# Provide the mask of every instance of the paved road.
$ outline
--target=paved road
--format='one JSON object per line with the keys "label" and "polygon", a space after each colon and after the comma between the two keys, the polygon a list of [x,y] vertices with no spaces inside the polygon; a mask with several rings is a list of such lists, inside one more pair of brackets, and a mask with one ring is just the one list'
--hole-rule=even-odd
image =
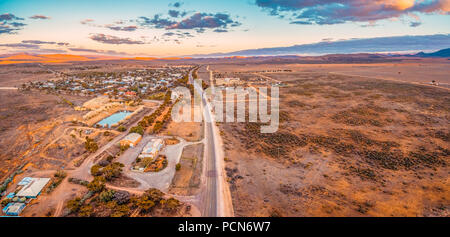
{"label": "paved road", "polygon": [[[204,157],[206,168],[206,172],[205,176],[206,180],[206,186],[202,198],[203,207],[201,211],[203,216],[208,217],[213,217],[224,216],[223,210],[223,197],[221,193],[221,169],[220,164],[217,159],[220,159],[218,152],[219,148],[218,147],[216,133],[214,129],[215,123],[211,111],[211,107],[206,98],[202,97],[202,108],[205,127],[205,152]],[[189,74],[189,82],[194,85],[197,92],[201,93],[202,91],[201,85],[194,83],[192,76],[192,70]]]}

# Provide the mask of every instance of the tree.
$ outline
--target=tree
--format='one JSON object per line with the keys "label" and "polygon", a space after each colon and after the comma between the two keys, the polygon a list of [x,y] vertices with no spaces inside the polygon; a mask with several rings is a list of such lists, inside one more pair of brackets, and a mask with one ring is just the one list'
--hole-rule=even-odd
{"label": "tree", "polygon": [[81,217],[90,217],[92,213],[92,208],[93,210],[92,206],[88,205],[84,205],[84,206],[80,208],[78,215]]}
{"label": "tree", "polygon": [[55,178],[59,178],[62,179],[66,177],[67,175],[67,173],[62,170],[58,170],[54,175]]}
{"label": "tree", "polygon": [[115,162],[108,165],[102,169],[103,176],[104,176],[107,181],[108,179],[108,181],[119,177],[122,171],[122,169],[124,166],[123,164],[118,162]]}
{"label": "tree", "polygon": [[103,191],[106,185],[105,186],[106,179],[102,176],[96,176],[93,181],[91,181],[88,185],[88,189],[93,192],[96,193]]}
{"label": "tree", "polygon": [[174,212],[175,211],[179,208],[180,204],[180,201],[174,198],[170,198],[164,201],[164,208],[170,212]]}
{"label": "tree", "polygon": [[102,166],[101,166],[97,164],[91,167],[91,175],[96,176],[98,176],[102,175]]}
{"label": "tree", "polygon": [[66,207],[71,211],[69,212],[74,212],[74,213],[78,212],[79,208],[80,210],[81,204],[81,198],[78,197],[72,200],[69,200],[66,205]]}
{"label": "tree", "polygon": [[141,135],[144,135],[144,128],[141,126],[134,126],[136,127],[132,127],[130,130],[130,133],[137,133]]}
{"label": "tree", "polygon": [[120,126],[116,129],[120,132],[122,132],[126,131],[126,128],[124,126]]}
{"label": "tree", "polygon": [[182,164],[178,163],[176,165],[176,171],[179,171],[181,169],[181,165]]}
{"label": "tree", "polygon": [[98,144],[92,139],[87,136],[86,135],[85,148],[86,150],[92,153],[98,150]]}
{"label": "tree", "polygon": [[163,199],[164,193],[159,190],[155,188],[150,188],[152,189],[148,189],[145,193],[144,196],[146,196],[151,200],[155,202],[159,202]]}
{"label": "tree", "polygon": [[155,205],[155,204],[156,203],[151,200],[148,199],[150,198],[144,195],[139,199],[138,200],[136,204],[141,210],[143,212],[147,212],[151,210]]}
{"label": "tree", "polygon": [[129,144],[125,144],[127,145],[120,146],[120,150],[123,152],[129,149],[130,147],[130,145]]}
{"label": "tree", "polygon": [[111,215],[111,217],[121,217],[128,216],[128,214],[130,210],[130,208],[126,205],[116,205],[116,208],[115,206],[114,211]]}
{"label": "tree", "polygon": [[141,120],[138,124],[138,126],[144,127],[148,127],[147,121],[145,119]]}
{"label": "tree", "polygon": [[106,160],[109,162],[110,162],[115,158],[111,155],[109,155]]}
{"label": "tree", "polygon": [[112,200],[113,200],[115,193],[115,191],[113,190],[106,190],[102,191],[99,195],[99,199],[103,202],[108,202]]}

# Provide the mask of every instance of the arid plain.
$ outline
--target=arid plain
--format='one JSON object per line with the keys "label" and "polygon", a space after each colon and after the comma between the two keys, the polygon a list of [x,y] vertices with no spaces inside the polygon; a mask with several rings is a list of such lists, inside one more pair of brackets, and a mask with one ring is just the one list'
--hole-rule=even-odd
{"label": "arid plain", "polygon": [[[319,63],[286,62],[273,60],[263,61],[230,58],[221,60],[185,60],[166,62],[149,61],[105,62],[86,62],[48,65],[24,64],[5,65],[0,67],[0,131],[0,148],[4,151],[0,155],[0,179],[3,180],[19,167],[23,171],[17,178],[29,175],[52,176],[56,171],[75,168],[89,155],[84,146],[83,127],[73,129],[72,121],[83,116],[85,112],[73,110],[73,106],[82,104],[93,98],[84,96],[15,90],[9,87],[20,87],[24,82],[47,81],[59,76],[54,71],[69,73],[134,70],[184,64],[199,66],[198,77],[208,84],[212,83],[205,69],[208,65],[215,78],[238,78],[246,86],[258,81],[264,84],[280,83],[280,129],[274,134],[260,134],[258,123],[218,123],[223,144],[226,180],[230,189],[235,216],[446,216],[450,215],[449,164],[450,64],[446,59],[406,59],[393,62]],[[189,195],[199,192],[195,188],[200,181],[203,150],[203,145],[195,144],[204,138],[202,123],[175,123],[171,122],[158,134],[164,136],[177,136],[193,144],[184,148],[180,162],[183,168],[174,177],[167,193]],[[52,195],[43,193],[36,203],[23,212],[27,216],[59,215],[63,208],[57,198],[67,200],[86,192],[79,186],[67,183],[64,187],[58,187]],[[91,135],[100,147],[112,140],[119,132],[110,129],[107,137],[104,129],[89,128]],[[110,186],[129,188],[137,187],[139,182],[129,177],[123,176]],[[177,215],[184,216],[189,215],[183,207]],[[58,189],[71,190],[70,195]]]}

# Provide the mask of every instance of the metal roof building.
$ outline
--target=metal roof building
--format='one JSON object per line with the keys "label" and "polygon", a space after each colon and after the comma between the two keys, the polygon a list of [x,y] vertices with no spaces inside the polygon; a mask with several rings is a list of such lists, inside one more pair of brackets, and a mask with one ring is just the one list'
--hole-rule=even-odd
{"label": "metal roof building", "polygon": [[32,178],[32,180],[19,191],[16,195],[17,197],[36,198],[40,193],[45,186],[50,180],[50,178]]}
{"label": "metal roof building", "polygon": [[8,215],[14,216],[18,216],[22,211],[25,207],[26,205],[23,203],[9,203],[3,210],[4,213]]}
{"label": "metal roof building", "polygon": [[151,154],[157,152],[162,148],[164,141],[161,139],[152,139],[149,143],[148,142],[144,148],[143,147],[142,153],[145,154]]}
{"label": "metal roof building", "polygon": [[23,186],[28,184],[34,179],[30,177],[26,177],[22,179],[18,184],[18,185]]}
{"label": "metal roof building", "polygon": [[124,138],[120,141],[120,145],[122,146],[129,145],[131,147],[133,147],[137,145],[141,139],[143,137],[140,134],[136,133],[130,133]]}

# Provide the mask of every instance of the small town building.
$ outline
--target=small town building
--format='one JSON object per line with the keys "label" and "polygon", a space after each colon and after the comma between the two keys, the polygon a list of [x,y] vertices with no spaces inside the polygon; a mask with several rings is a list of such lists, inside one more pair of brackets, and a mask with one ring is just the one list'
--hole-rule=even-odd
{"label": "small town building", "polygon": [[20,186],[24,186],[29,184],[33,179],[32,177],[25,177],[17,184]]}
{"label": "small town building", "polygon": [[156,159],[160,151],[164,145],[164,140],[162,139],[152,139],[151,141],[146,144],[141,153],[139,156],[139,158],[149,158]]}
{"label": "small town building", "polygon": [[136,133],[130,133],[124,138],[120,141],[120,146],[127,146],[134,147],[139,143],[142,138],[142,136],[140,134]]}
{"label": "small town building", "polygon": [[2,211],[7,215],[14,216],[18,216],[22,211],[25,207],[26,205],[23,203],[8,203]]}
{"label": "small town building", "polygon": [[50,178],[31,178],[31,180],[29,183],[22,187],[18,193],[17,191],[16,197],[22,198],[20,197],[31,198],[35,198],[40,194],[42,190],[47,184],[50,180]]}

